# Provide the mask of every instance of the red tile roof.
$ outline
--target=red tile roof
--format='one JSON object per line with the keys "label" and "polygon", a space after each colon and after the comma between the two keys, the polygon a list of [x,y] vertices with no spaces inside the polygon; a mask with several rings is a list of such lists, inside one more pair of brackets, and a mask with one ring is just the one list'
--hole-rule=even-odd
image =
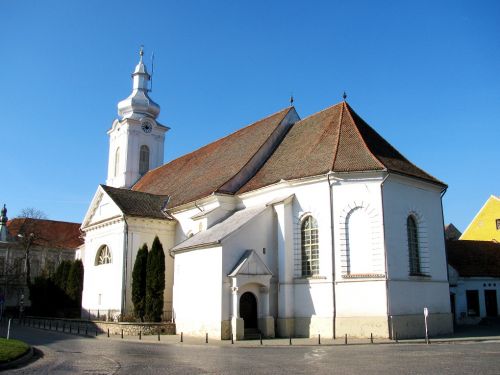
{"label": "red tile roof", "polygon": [[241,129],[223,138],[168,163],[149,172],[133,186],[132,190],[161,195],[168,195],[172,198],[168,207],[173,207],[205,197],[215,192],[242,169],[268,139],[292,108],[287,108],[268,117]]}
{"label": "red tile roof", "polygon": [[19,234],[28,235],[33,232],[34,238],[33,244],[44,247],[58,249],[75,249],[83,244],[83,240],[80,236],[80,223],[76,223],[48,220],[25,218],[15,218],[7,222],[7,227],[10,234],[14,239]]}
{"label": "red tile roof", "polygon": [[324,174],[330,171],[343,172],[386,170],[430,181],[444,186],[444,184],[411,163],[354,112],[347,103],[342,102],[295,123],[283,141],[265,164],[259,171],[238,193],[251,191],[277,182],[283,179],[288,180]]}
{"label": "red tile roof", "polygon": [[448,262],[462,277],[500,277],[500,243],[489,241],[455,240],[446,241],[446,247]]}
{"label": "red tile roof", "polygon": [[380,171],[384,170],[422,179],[445,187],[442,182],[412,164],[354,112],[346,102],[342,102],[297,122],[293,125],[271,155],[257,172],[232,191],[221,188],[243,168],[270,136],[292,108],[288,108],[257,122],[221,139],[149,172],[134,185],[132,190],[161,195],[169,195],[171,199],[170,208],[205,197],[215,192],[230,194],[248,192],[283,180],[288,180],[324,174],[330,172]]}

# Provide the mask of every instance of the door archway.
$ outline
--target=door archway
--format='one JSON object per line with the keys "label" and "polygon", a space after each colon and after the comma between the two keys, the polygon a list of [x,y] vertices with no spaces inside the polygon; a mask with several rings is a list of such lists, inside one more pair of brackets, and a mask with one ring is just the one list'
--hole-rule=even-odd
{"label": "door archway", "polygon": [[256,298],[252,292],[246,292],[240,296],[240,316],[244,321],[244,329],[254,328],[258,328],[257,319],[257,302]]}

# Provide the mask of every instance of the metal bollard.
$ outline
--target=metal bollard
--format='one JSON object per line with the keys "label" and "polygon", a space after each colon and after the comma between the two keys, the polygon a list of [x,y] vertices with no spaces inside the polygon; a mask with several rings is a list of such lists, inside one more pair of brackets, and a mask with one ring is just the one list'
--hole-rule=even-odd
{"label": "metal bollard", "polygon": [[292,338],[290,334],[289,339],[289,345],[292,345]]}
{"label": "metal bollard", "polygon": [[318,345],[321,345],[321,336],[322,335],[318,334]]}
{"label": "metal bollard", "polygon": [[77,324],[77,333],[79,336],[80,332],[80,326],[81,325]]}
{"label": "metal bollard", "polygon": [[260,345],[263,345],[262,339],[262,335],[260,332]]}
{"label": "metal bollard", "polygon": [[88,333],[88,325],[86,325],[85,330],[85,334],[87,337]]}
{"label": "metal bollard", "polygon": [[398,342],[398,336],[396,331],[395,333],[395,340],[397,344]]}
{"label": "metal bollard", "polygon": [[159,342],[160,340],[160,331],[159,327],[157,332],[158,340]]}
{"label": "metal bollard", "polygon": [[234,338],[232,333],[231,336],[231,344],[234,344]]}
{"label": "metal bollard", "polygon": [[180,341],[182,344],[183,340],[183,332],[181,332]]}
{"label": "metal bollard", "polygon": [[142,332],[140,329],[139,334],[139,340],[143,339],[142,338]]}
{"label": "metal bollard", "polygon": [[370,339],[370,341],[373,345],[373,335],[371,332]]}
{"label": "metal bollard", "polygon": [[208,343],[208,333],[206,333],[206,338],[205,343]]}
{"label": "metal bollard", "polygon": [[345,345],[349,344],[348,343],[347,338],[347,334],[345,334]]}
{"label": "metal bollard", "polygon": [[109,339],[110,336],[109,327],[107,330],[107,336]]}
{"label": "metal bollard", "polygon": [[98,327],[96,327],[95,332],[95,337],[99,336],[98,335]]}
{"label": "metal bollard", "polygon": [[121,339],[125,338],[124,337],[123,333],[123,329],[121,329]]}

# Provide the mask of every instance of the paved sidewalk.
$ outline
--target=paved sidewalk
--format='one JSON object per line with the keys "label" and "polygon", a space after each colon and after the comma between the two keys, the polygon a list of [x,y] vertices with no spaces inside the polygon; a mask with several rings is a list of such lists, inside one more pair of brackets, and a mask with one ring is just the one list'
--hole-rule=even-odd
{"label": "paved sidewalk", "polygon": [[[182,343],[180,333],[176,335],[160,335],[159,341],[157,335],[143,335],[139,340],[139,336],[125,336],[122,338],[120,334],[112,334],[108,338],[106,332],[100,333],[96,336],[94,332],[88,332],[87,337],[102,340],[130,341],[137,342],[162,344],[177,345],[191,345],[214,346],[222,347],[226,346],[241,347],[251,347],[270,346],[274,347],[301,346],[314,346],[323,345],[327,346],[338,345],[346,345],[346,339],[344,335],[340,336],[335,339],[317,335],[310,338],[285,338],[263,339],[262,342],[258,339],[254,340],[244,340],[231,342],[231,340],[221,340],[214,337],[208,337],[208,344],[205,337],[195,337],[187,335],[182,335]],[[500,341],[500,325],[486,326],[477,325],[479,326],[463,326],[457,327],[454,334],[445,336],[431,337],[431,343],[452,343],[482,341]],[[356,338],[347,336],[347,345],[399,344],[425,344],[425,339],[405,339],[396,341],[385,338],[380,338],[374,337],[372,342],[370,338]],[[5,324],[0,324],[0,336],[5,336],[6,330]],[[15,321],[12,326],[13,331],[19,325]],[[69,335],[76,335],[75,330],[71,333],[66,331],[64,334]],[[47,329],[30,327],[37,330],[50,331]],[[85,337],[84,331],[78,336]],[[58,333],[64,333],[60,329]]]}

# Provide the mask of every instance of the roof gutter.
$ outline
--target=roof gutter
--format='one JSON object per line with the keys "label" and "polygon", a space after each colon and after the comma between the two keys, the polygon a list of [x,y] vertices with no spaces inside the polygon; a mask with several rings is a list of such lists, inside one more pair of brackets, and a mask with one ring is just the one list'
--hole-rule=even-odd
{"label": "roof gutter", "polygon": [[[448,187],[446,186],[442,191],[440,195],[441,212],[442,220],[443,247],[445,254],[445,258],[446,263],[445,265],[446,269],[447,281],[449,285],[449,277],[448,256],[446,246],[445,230],[444,215],[443,202],[443,198],[447,191]],[[448,300],[450,304],[450,312],[452,311],[451,302],[451,298]],[[453,328],[455,325],[455,316],[453,316]]]}
{"label": "roof gutter", "polygon": [[382,215],[382,229],[384,245],[384,251],[385,273],[386,300],[386,305],[387,313],[390,318],[387,323],[388,323],[388,332],[390,332],[390,338],[394,340],[393,323],[393,318],[391,312],[391,307],[389,295],[389,276],[387,251],[385,223],[384,195],[384,190],[383,192],[384,185],[390,174],[388,171],[386,175],[383,179],[380,186],[381,197]]}
{"label": "roof gutter", "polygon": [[327,175],[327,180],[329,188],[330,213],[330,223],[331,237],[332,259],[332,289],[333,311],[333,339],[336,339],[336,289],[335,291],[336,285],[335,251],[334,240],[334,223],[333,194],[332,183],[330,179],[334,172],[330,171]]}
{"label": "roof gutter", "polygon": [[123,215],[124,225],[124,231],[123,254],[123,266],[122,283],[122,287],[121,310],[121,318],[124,315],[126,306],[126,291],[127,275],[128,265],[127,267],[128,249],[128,235],[129,229],[125,214]]}

